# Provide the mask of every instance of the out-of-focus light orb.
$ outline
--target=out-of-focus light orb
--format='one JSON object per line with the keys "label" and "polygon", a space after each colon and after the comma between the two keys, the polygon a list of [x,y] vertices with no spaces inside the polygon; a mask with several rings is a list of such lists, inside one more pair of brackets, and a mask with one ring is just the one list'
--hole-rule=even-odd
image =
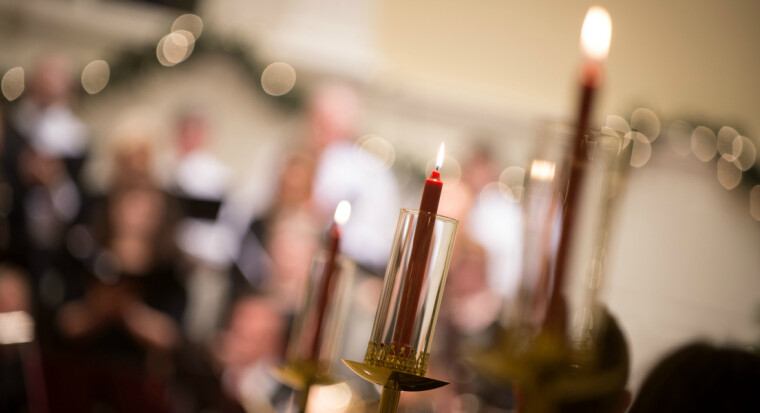
{"label": "out-of-focus light orb", "polygon": [[[443,190],[445,191],[453,189],[461,182],[462,170],[460,163],[453,157],[448,155],[444,155],[442,166],[440,170],[440,178],[443,183]],[[430,159],[425,166],[426,176],[430,175],[435,167],[437,159]]]}
{"label": "out-of-focus light orb", "polygon": [[719,182],[724,188],[729,190],[735,188],[740,183],[742,176],[742,171],[731,162],[722,157],[717,161],[717,177]]}
{"label": "out-of-focus light orb", "polygon": [[735,138],[733,145],[733,153],[737,155],[733,162],[737,167],[743,171],[746,171],[754,165],[756,157],[756,149],[754,144],[749,138],[740,135]]}
{"label": "out-of-focus light orb", "polygon": [[107,62],[103,60],[94,60],[86,65],[82,71],[81,82],[84,89],[88,94],[97,94],[105,88],[110,78],[110,68]]}
{"label": "out-of-focus light orb", "polygon": [[717,150],[717,143],[715,133],[706,127],[702,126],[698,126],[694,130],[691,137],[691,148],[696,157],[703,162],[707,162],[714,158]]}
{"label": "out-of-focus light orb", "polygon": [[631,114],[631,128],[641,133],[646,137],[648,142],[650,143],[657,139],[660,133],[660,122],[658,117],[652,110],[645,108],[638,108]]}
{"label": "out-of-focus light orb", "polygon": [[381,162],[375,163],[366,163],[365,167],[375,172],[378,172],[386,170],[393,166],[396,159],[396,154],[393,145],[385,139],[379,136],[369,134],[361,137],[357,140],[356,147],[373,155]]}
{"label": "out-of-focus light orb", "polygon": [[16,99],[23,93],[25,85],[25,78],[24,69],[21,67],[13,67],[4,74],[0,83],[0,88],[4,97],[9,101],[12,101]]}
{"label": "out-of-focus light orb", "polygon": [[171,27],[172,32],[180,30],[184,30],[191,33],[195,39],[199,38],[203,30],[203,23],[202,19],[198,16],[194,14],[183,14],[175,19]]}
{"label": "out-of-focus light orb", "polygon": [[638,132],[629,132],[626,136],[632,141],[633,145],[630,162],[631,166],[638,167],[642,167],[650,160],[652,153],[652,146],[649,140],[649,138],[642,133]]}
{"label": "out-of-focus light orb", "polygon": [[11,312],[0,313],[0,344],[4,345],[31,342],[34,337],[34,321],[30,314],[25,311],[9,311]]}
{"label": "out-of-focus light orb", "polygon": [[734,152],[734,141],[739,135],[737,131],[732,127],[724,126],[717,132],[717,149],[720,155],[730,162],[734,161],[741,150],[740,146],[737,152]]}
{"label": "out-of-focus light orb", "polygon": [[687,156],[691,151],[691,137],[694,129],[687,123],[683,121],[674,121],[669,127],[667,137],[669,143],[672,149],[680,156]]}
{"label": "out-of-focus light orb", "polygon": [[555,175],[556,165],[554,162],[543,160],[538,159],[532,161],[530,172],[530,178],[534,180],[549,181],[553,179]]}
{"label": "out-of-focus light orb", "polygon": [[525,169],[521,167],[515,166],[509,166],[503,170],[499,177],[499,181],[510,187],[517,186],[523,186],[525,177]]}
{"label": "out-of-focus light orb", "polygon": [[190,33],[185,31],[178,31],[167,34],[160,40],[157,49],[157,56],[160,63],[165,66],[173,66],[183,61],[189,57],[192,52],[194,45],[194,39]]}
{"label": "out-of-focus light orb", "polygon": [[760,185],[755,185],[750,192],[750,211],[751,215],[755,220],[760,221]]}
{"label": "out-of-focus light orb", "polygon": [[500,175],[499,180],[499,190],[512,201],[516,202],[520,202],[523,194],[525,177],[526,173],[525,169],[517,166],[511,166],[504,169]]}
{"label": "out-of-focus light orb", "polygon": [[619,132],[626,133],[630,131],[631,127],[627,121],[622,117],[618,115],[610,115],[606,118],[604,126],[605,126]]}
{"label": "out-of-focus light orb", "polygon": [[284,62],[276,62],[267,66],[262,73],[261,78],[262,89],[268,94],[274,96],[281,96],[291,91],[295,85],[296,81],[296,71],[292,66]]}
{"label": "out-of-focus light orb", "polygon": [[353,395],[350,387],[345,382],[324,386],[313,386],[312,394],[308,401],[309,407],[306,411],[315,411],[329,413],[337,413],[346,412],[349,408]]}

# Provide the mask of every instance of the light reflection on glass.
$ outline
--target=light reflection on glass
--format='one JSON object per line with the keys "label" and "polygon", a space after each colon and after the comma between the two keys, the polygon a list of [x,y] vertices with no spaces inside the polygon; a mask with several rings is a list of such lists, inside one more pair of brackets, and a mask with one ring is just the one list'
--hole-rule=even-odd
{"label": "light reflection on glass", "polygon": [[296,71],[292,66],[284,62],[275,62],[266,67],[262,73],[261,78],[262,89],[268,94],[274,96],[281,96],[291,91],[295,84],[296,80]]}
{"label": "light reflection on glass", "polygon": [[109,81],[110,75],[110,69],[108,63],[103,60],[94,60],[86,65],[82,71],[81,82],[84,89],[88,94],[96,94],[103,90]]}
{"label": "light reflection on glass", "polygon": [[667,137],[671,147],[679,156],[687,156],[691,151],[691,138],[693,131],[692,126],[683,121],[675,121],[669,126]]}
{"label": "light reflection on glass", "polygon": [[3,95],[8,101],[12,101],[18,98],[24,92],[24,69],[21,67],[13,67],[4,74],[0,82],[0,86]]}
{"label": "light reflection on glass", "polygon": [[530,174],[531,179],[534,179],[544,181],[549,181],[553,179],[555,174],[556,165],[552,162],[543,160],[534,160],[531,165]]}
{"label": "light reflection on glass", "polygon": [[750,192],[750,214],[755,220],[760,221],[760,185],[755,185]]}
{"label": "light reflection on glass", "polygon": [[657,139],[660,133],[660,122],[656,114],[652,110],[645,108],[638,108],[631,114],[631,128],[641,133],[646,140],[646,141],[650,143]]}
{"label": "light reflection on glass", "polygon": [[717,163],[717,177],[719,182],[724,188],[729,190],[735,188],[741,180],[742,176],[741,170],[734,165],[734,163],[727,160],[723,157],[720,157]]}
{"label": "light reflection on glass", "polygon": [[707,162],[714,158],[717,150],[717,143],[715,133],[711,130],[703,126],[699,126],[694,129],[691,138],[691,148],[696,157],[703,162]]}

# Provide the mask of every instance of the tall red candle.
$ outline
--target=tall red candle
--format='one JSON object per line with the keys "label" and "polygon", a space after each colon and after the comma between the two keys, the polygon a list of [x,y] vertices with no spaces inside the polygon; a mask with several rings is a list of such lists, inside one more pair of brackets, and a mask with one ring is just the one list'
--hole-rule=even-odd
{"label": "tall red candle", "polygon": [[585,177],[587,157],[585,152],[584,139],[588,126],[593,100],[603,74],[603,63],[608,53],[611,35],[611,21],[607,11],[599,7],[592,7],[587,13],[581,33],[581,46],[585,58],[581,69],[581,91],[573,145],[572,159],[562,219],[560,239],[555,266],[555,274],[552,292],[547,313],[546,324],[551,328],[564,329],[565,321],[565,304],[562,296],[568,264],[568,250],[572,241],[575,227],[578,198]]}
{"label": "tall red candle", "polygon": [[400,351],[400,355],[410,356],[411,344],[417,310],[425,277],[426,268],[442,187],[439,170],[442,165],[444,152],[444,144],[442,143],[439,150],[435,168],[425,183],[423,190],[418,219],[410,255],[410,260],[402,288],[398,314],[392,340],[392,344]]}
{"label": "tall red candle", "polygon": [[341,201],[336,209],[333,222],[328,232],[327,249],[327,256],[323,274],[320,280],[315,317],[311,336],[312,338],[310,352],[310,358],[316,361],[319,356],[319,348],[323,328],[326,309],[332,294],[337,257],[339,252],[340,238],[340,230],[339,225],[343,224],[347,221],[350,214],[350,204],[346,201]]}

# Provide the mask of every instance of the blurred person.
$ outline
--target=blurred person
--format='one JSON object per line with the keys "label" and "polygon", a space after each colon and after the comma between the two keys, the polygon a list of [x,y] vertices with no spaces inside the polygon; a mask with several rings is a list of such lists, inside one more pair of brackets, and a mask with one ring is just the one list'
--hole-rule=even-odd
{"label": "blurred person", "polygon": [[[295,276],[282,268],[283,263],[272,256],[271,241],[279,231],[274,227],[285,228],[282,224],[276,224],[288,217],[296,217],[295,222],[301,222],[303,229],[304,242],[315,243],[317,218],[312,211],[312,183],[316,160],[313,156],[305,152],[295,152],[289,155],[279,176],[278,187],[273,203],[266,212],[262,214],[251,223],[249,233],[243,241],[240,256],[237,263],[239,268],[248,284],[255,289],[262,289],[272,282],[272,277],[277,273],[284,273],[286,278]],[[298,266],[302,269],[309,257],[302,255],[299,261],[284,263]],[[311,245],[305,252],[313,251],[315,247]],[[283,255],[275,251],[279,258]]]}
{"label": "blurred person", "polygon": [[695,342],[680,347],[659,361],[646,377],[629,411],[630,413],[653,412],[667,413],[672,412],[684,413],[701,412],[726,412],[747,413],[760,411],[760,355],[738,348],[720,347],[700,342]]}
{"label": "blurred person", "polygon": [[474,200],[471,210],[467,217],[467,222],[463,224],[470,236],[487,250],[487,277],[490,287],[506,298],[514,297],[520,277],[522,246],[522,217],[519,200],[512,199],[504,193],[501,184],[487,185],[499,180],[498,169],[491,155],[493,151],[488,146],[481,144],[476,146],[463,166],[463,181],[473,194]]}
{"label": "blurred person", "polygon": [[[83,296],[64,305],[58,315],[58,324],[68,355],[52,360],[50,376],[53,403],[60,403],[73,411],[87,411],[98,406],[106,406],[117,411],[142,411],[161,412],[170,411],[169,383],[172,379],[173,361],[177,350],[182,343],[180,324],[185,309],[185,292],[178,273],[178,262],[172,238],[172,209],[167,196],[153,185],[141,184],[114,188],[103,203],[95,228],[95,237],[99,245],[88,267],[91,271]],[[79,367],[75,381],[68,378],[74,363]]]}
{"label": "blurred person", "polygon": [[345,84],[330,83],[321,85],[311,96],[308,104],[306,138],[309,146],[319,157],[314,179],[314,205],[321,217],[330,217],[340,200],[348,200],[352,206],[351,220],[343,227],[344,252],[365,266],[382,272],[391,244],[400,205],[397,184],[394,176],[381,160],[355,145],[360,102],[355,91]]}
{"label": "blurred person", "polygon": [[65,162],[68,172],[78,184],[79,174],[88,149],[88,130],[71,109],[73,82],[75,78],[71,62],[67,56],[58,54],[48,54],[39,58],[30,77],[29,91],[19,103],[10,119],[15,130],[29,146],[43,146]]}
{"label": "blurred person", "polygon": [[168,189],[178,200],[184,214],[177,227],[177,245],[193,265],[187,280],[189,297],[188,308],[185,324],[190,338],[200,342],[209,339],[218,326],[230,288],[229,271],[232,260],[238,249],[238,242],[233,225],[221,219],[219,215],[230,185],[231,170],[209,150],[209,120],[199,108],[184,110],[177,119],[174,146],[174,160]]}
{"label": "blurred person", "polygon": [[284,317],[278,310],[274,300],[260,296],[247,296],[240,299],[234,304],[229,320],[227,328],[220,333],[214,353],[221,366],[224,389],[242,405],[246,411],[260,413],[282,411],[286,408],[291,391],[275,380],[269,372],[271,367],[280,363],[284,357],[286,328]]}

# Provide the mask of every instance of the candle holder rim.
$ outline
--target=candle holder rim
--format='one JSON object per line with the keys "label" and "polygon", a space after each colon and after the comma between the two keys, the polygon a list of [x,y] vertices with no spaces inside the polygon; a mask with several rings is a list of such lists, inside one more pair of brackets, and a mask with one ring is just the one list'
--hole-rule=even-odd
{"label": "candle holder rim", "polygon": [[401,208],[401,211],[409,213],[418,216],[422,214],[427,214],[434,215],[436,219],[440,218],[442,221],[456,225],[458,225],[459,221],[457,219],[445,216],[437,213],[433,214],[429,212],[416,209],[408,208]]}

